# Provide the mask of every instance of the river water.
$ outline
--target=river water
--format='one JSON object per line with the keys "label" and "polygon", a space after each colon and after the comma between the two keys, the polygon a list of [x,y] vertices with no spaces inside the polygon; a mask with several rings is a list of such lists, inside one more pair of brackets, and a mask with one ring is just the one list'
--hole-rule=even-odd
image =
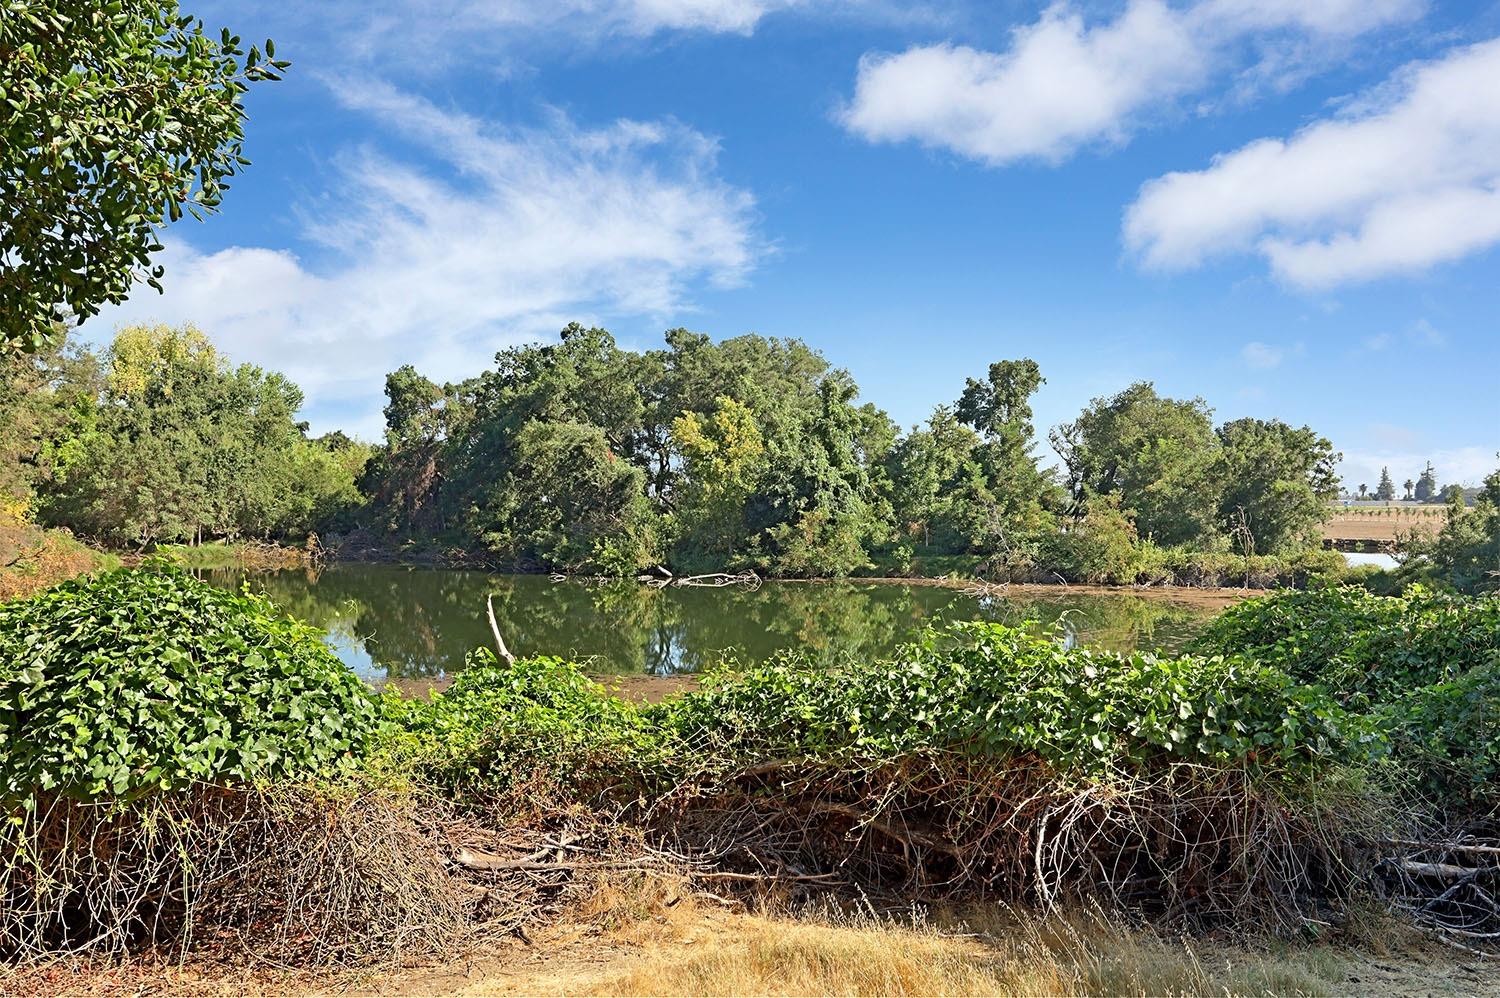
{"label": "river water", "polygon": [[236,588],[246,580],[292,614],[327,631],[330,647],[359,674],[372,680],[439,677],[461,669],[468,650],[491,644],[484,599],[491,592],[505,641],[517,655],[550,654],[579,659],[594,673],[667,675],[704,670],[727,660],[746,665],[765,661],[784,649],[800,649],[824,664],[888,654],[931,622],[981,619],[1059,628],[1064,640],[1120,650],[1177,650],[1214,611],[1157,597],[1069,592],[981,597],[941,586],[887,582],[769,582],[757,588],[651,588],[635,582],[592,583],[458,570],[341,563],[316,571],[295,570],[267,573],[208,572],[209,581]]}

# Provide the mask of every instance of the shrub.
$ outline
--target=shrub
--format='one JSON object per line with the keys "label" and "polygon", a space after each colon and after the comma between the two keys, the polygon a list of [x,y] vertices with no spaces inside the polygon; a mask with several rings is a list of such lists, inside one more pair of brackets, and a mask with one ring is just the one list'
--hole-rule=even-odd
{"label": "shrub", "polygon": [[1492,653],[1489,661],[1455,678],[1416,690],[1382,710],[1382,722],[1390,731],[1395,752],[1414,767],[1424,789],[1449,810],[1485,810],[1500,805],[1500,653]]}
{"label": "shrub", "polygon": [[585,800],[615,787],[638,787],[643,766],[652,758],[660,734],[648,728],[638,708],[587,677],[577,664],[550,657],[521,659],[512,666],[499,666],[492,651],[481,649],[469,654],[466,668],[449,689],[427,701],[406,700],[389,693],[385,709],[400,731],[387,740],[380,764],[410,773],[467,797],[510,805],[548,805],[563,797]]}
{"label": "shrub", "polygon": [[681,741],[743,756],[857,754],[881,759],[930,749],[998,759],[1039,758],[1056,771],[1098,776],[1115,769],[1138,773],[1171,761],[1302,771],[1332,762],[1368,759],[1376,741],[1369,726],[1353,721],[1323,693],[1298,687],[1277,669],[1239,660],[1112,653],[1064,646],[1021,629],[977,621],[934,632],[893,660],[826,672],[792,660],[738,674],[712,677],[701,690],[686,694],[666,707]]}
{"label": "shrub", "polygon": [[892,660],[825,669],[793,656],[745,671],[711,673],[700,688],[660,704],[635,707],[583,676],[576,665],[555,659],[531,659],[500,669],[486,650],[477,653],[451,689],[427,702],[396,705],[406,732],[394,741],[391,757],[451,786],[490,795],[544,773],[547,787],[582,798],[617,790],[628,797],[675,783],[776,758],[820,759],[857,765],[932,752],[1031,765],[1079,778],[1156,773],[1174,762],[1243,768],[1257,774],[1302,774],[1335,764],[1364,762],[1380,749],[1371,725],[1349,717],[1322,692],[1299,687],[1277,669],[1235,659],[1128,655],[1066,647],[1019,627],[965,622],[931,633]]}
{"label": "shrub", "polygon": [[1085,515],[1064,532],[1044,538],[1040,559],[1043,565],[1054,569],[1071,580],[1091,583],[1132,582],[1137,572],[1138,558],[1136,529],[1130,515],[1121,509],[1119,495],[1090,496],[1087,502]]}
{"label": "shrub", "polygon": [[1237,655],[1277,665],[1298,682],[1321,685],[1349,703],[1383,703],[1421,687],[1453,679],[1488,661],[1500,648],[1500,598],[1468,599],[1412,586],[1402,597],[1377,596],[1361,588],[1346,586],[1284,592],[1233,606],[1213,620],[1195,642],[1194,650],[1210,654]]}
{"label": "shrub", "polygon": [[222,591],[171,568],[157,566],[69,582],[25,600],[0,605],[0,786],[8,799],[19,800],[43,790],[83,800],[128,797],[200,784],[307,775],[340,766],[361,752],[378,724],[374,700],[362,682],[323,646],[315,629],[284,617],[263,597]]}
{"label": "shrub", "polygon": [[1401,597],[1378,596],[1354,587],[1281,593],[1232,608],[1213,621],[1197,641],[1197,649],[1276,662],[1300,682],[1320,685],[1340,697],[1349,708],[1367,710],[1370,721],[1387,733],[1393,757],[1400,762],[1419,790],[1447,813],[1482,812],[1500,803],[1500,597],[1466,598],[1413,586]]}
{"label": "shrub", "polygon": [[1070,648],[1015,627],[965,623],[932,633],[891,660],[823,670],[793,656],[747,671],[712,673],[699,689],[651,706],[622,703],[568,662],[533,658],[502,669],[483,651],[450,690],[423,704],[391,704],[406,724],[389,757],[447,785],[469,808],[515,820],[587,822],[582,810],[603,805],[658,847],[752,879],[770,869],[894,889],[920,885],[934,892],[976,890],[1032,899],[1082,891],[1182,917],[1232,918],[1296,905],[1299,898],[1345,894],[1355,881],[1342,836],[1365,834],[1381,822],[1376,793],[1360,781],[1361,765],[1383,747],[1369,722],[1350,718],[1322,692],[1297,686],[1276,669],[1235,660],[1117,655]]}

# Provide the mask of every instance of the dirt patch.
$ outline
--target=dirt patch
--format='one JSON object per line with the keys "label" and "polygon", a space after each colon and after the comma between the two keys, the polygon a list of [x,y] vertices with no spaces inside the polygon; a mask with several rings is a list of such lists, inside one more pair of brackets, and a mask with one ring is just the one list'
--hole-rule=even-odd
{"label": "dirt patch", "polygon": [[1447,512],[1444,506],[1428,506],[1405,508],[1393,507],[1373,507],[1336,512],[1322,527],[1322,537],[1332,541],[1381,541],[1395,543],[1398,538],[1411,535],[1415,531],[1434,536],[1446,522]]}
{"label": "dirt patch", "polygon": [[26,596],[71,578],[107,567],[118,562],[85,546],[65,530],[50,529],[9,521],[0,510],[0,601]]}

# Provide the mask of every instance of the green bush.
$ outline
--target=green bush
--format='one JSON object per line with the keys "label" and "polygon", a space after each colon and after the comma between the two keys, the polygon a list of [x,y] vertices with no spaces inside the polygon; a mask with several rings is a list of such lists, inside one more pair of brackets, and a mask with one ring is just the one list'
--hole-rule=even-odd
{"label": "green bush", "polygon": [[417,774],[422,779],[464,794],[501,795],[525,785],[536,796],[546,796],[559,789],[584,796],[607,788],[610,783],[636,784],[639,767],[654,756],[659,734],[647,726],[638,708],[587,677],[576,664],[552,657],[529,658],[501,667],[489,649],[471,652],[466,667],[449,689],[427,700],[409,700],[390,693],[384,702],[396,730],[385,742],[383,764]]}
{"label": "green bush", "polygon": [[1136,530],[1130,516],[1121,509],[1119,495],[1089,497],[1086,513],[1066,531],[1043,537],[1039,553],[1039,563],[1072,581],[1090,583],[1125,583],[1133,581],[1138,571],[1139,559]]}
{"label": "green bush", "polygon": [[1444,810],[1481,811],[1500,802],[1500,597],[1466,598],[1413,586],[1401,597],[1378,596],[1353,586],[1279,594],[1232,607],[1214,620],[1196,642],[1197,650],[1277,663],[1298,682],[1320,685],[1355,710],[1362,710],[1389,738],[1391,752],[1420,790]]}
{"label": "green bush", "polygon": [[1424,790],[1444,805],[1488,809],[1500,803],[1500,653],[1493,653],[1489,661],[1453,679],[1425,687],[1395,701],[1381,712],[1381,722],[1389,730],[1396,755],[1408,761],[1415,769]]}
{"label": "green bush", "polygon": [[0,605],[0,788],[12,800],[49,790],[80,799],[132,796],[204,782],[215,783],[311,774],[338,766],[362,751],[379,721],[374,701],[364,684],[324,647],[315,629],[284,617],[263,597],[222,591],[169,567],[155,566],[72,581],[25,600]]}
{"label": "green bush", "polygon": [[535,793],[592,801],[611,796],[620,801],[772,760],[795,759],[854,766],[934,753],[1030,766],[1068,778],[1150,775],[1177,761],[1262,774],[1306,774],[1334,764],[1366,762],[1382,748],[1372,724],[1351,718],[1320,691],[1298,687],[1279,670],[1236,660],[1125,655],[1067,647],[1019,628],[968,622],[932,632],[891,660],[826,670],[792,656],[748,671],[711,673],[700,687],[658,705],[634,706],[583,676],[576,665],[555,659],[534,659],[499,668],[488,652],[478,652],[452,688],[427,702],[391,702],[404,731],[392,741],[389,758],[449,787],[493,799],[525,786]]}
{"label": "green bush", "polygon": [[934,749],[995,758],[1039,758],[1057,771],[1096,775],[1120,769],[1141,771],[1170,760],[1302,771],[1329,762],[1367,759],[1378,744],[1370,726],[1352,720],[1323,693],[1298,687],[1276,668],[1220,658],[1163,658],[1071,648],[1021,629],[987,623],[962,623],[931,634],[893,660],[826,672],[793,660],[734,675],[721,675],[665,706],[681,742],[743,756],[856,753],[876,758]]}
{"label": "green bush", "polygon": [[1241,656],[1277,665],[1299,683],[1318,684],[1347,702],[1384,703],[1422,687],[1453,679],[1486,662],[1500,650],[1500,598],[1470,599],[1413,586],[1401,597],[1377,596],[1359,587],[1343,586],[1301,591],[1286,591],[1231,607],[1212,621],[1192,646],[1200,653]]}

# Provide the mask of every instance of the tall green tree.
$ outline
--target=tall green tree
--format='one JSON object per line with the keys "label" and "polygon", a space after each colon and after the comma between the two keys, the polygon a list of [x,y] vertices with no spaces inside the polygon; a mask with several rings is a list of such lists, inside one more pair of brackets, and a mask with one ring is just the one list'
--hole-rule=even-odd
{"label": "tall green tree", "polygon": [[532,420],[515,437],[513,463],[487,496],[486,523],[489,528],[480,537],[487,550],[518,566],[586,573],[627,574],[657,563],[661,557],[656,519],[644,494],[644,473],[616,456],[602,428],[581,423]]}
{"label": "tall green tree", "polygon": [[1395,487],[1390,475],[1388,467],[1383,467],[1381,473],[1380,479],[1375,494],[1376,498],[1387,502],[1395,499]]}
{"label": "tall green tree", "polygon": [[1036,534],[1051,518],[1046,508],[1055,504],[1057,489],[1050,470],[1042,470],[1033,451],[1035,440],[1031,399],[1045,381],[1033,359],[997,361],[989,367],[985,382],[969,378],[953,413],[980,435],[980,443],[970,452],[974,470],[952,483],[951,516],[967,539],[965,550],[999,556],[1009,563],[1024,559]]}
{"label": "tall green tree", "polygon": [[1416,500],[1420,502],[1433,502],[1439,493],[1439,488],[1434,467],[1429,460],[1416,483],[1414,493]]}
{"label": "tall green tree", "polygon": [[84,349],[54,346],[30,354],[16,353],[0,357],[0,499],[19,500],[28,504],[54,481],[60,465],[66,465],[73,440],[95,418],[102,376],[97,358]]}
{"label": "tall green tree", "polygon": [[782,450],[789,460],[783,465],[771,464],[770,487],[759,505],[769,540],[766,566],[777,574],[804,576],[842,576],[868,564],[870,549],[888,538],[890,520],[888,508],[873,486],[869,469],[862,461],[861,443],[870,413],[853,403],[859,390],[846,371],[833,371],[816,384],[817,407],[802,413],[801,425],[791,439],[799,442]]}
{"label": "tall green tree", "polygon": [[1177,400],[1159,396],[1150,382],[1135,383],[1114,397],[1094,399],[1077,419],[1057,427],[1051,438],[1068,471],[1068,486],[1075,501],[1081,503],[1090,496],[1120,495],[1122,508],[1132,517],[1139,535],[1165,545],[1197,542],[1213,536],[1220,501],[1213,475],[1218,446],[1208,405],[1201,399]]}
{"label": "tall green tree", "polygon": [[434,533],[445,527],[439,496],[447,463],[441,454],[457,406],[450,405],[456,392],[451,386],[441,387],[420,374],[410,365],[404,365],[386,377],[385,392],[387,402],[383,410],[385,422],[385,445],[374,453],[360,479],[360,490],[370,498],[384,531],[402,533]]}
{"label": "tall green tree", "polygon": [[[1338,496],[1339,484],[1336,468],[1342,455],[1334,451],[1330,442],[1307,427],[1294,428],[1281,421],[1244,418],[1224,424],[1217,431],[1220,443],[1218,464],[1214,471],[1220,487],[1218,518],[1222,530],[1245,553],[1278,553],[1310,546],[1318,541],[1318,526],[1331,515],[1330,503]],[[1253,542],[1254,552],[1246,550]]]}
{"label": "tall green tree", "polygon": [[245,165],[243,96],[251,84],[276,79],[290,63],[275,59],[273,43],[247,49],[227,28],[213,35],[170,0],[115,0],[106,4],[77,0],[15,0],[0,7],[0,355],[60,343],[66,321],[88,319],[106,303],[122,301],[140,277],[159,290],[163,268],[150,262],[160,226],[187,211],[199,217],[218,208],[229,179]]}
{"label": "tall green tree", "polygon": [[969,495],[984,486],[983,472],[973,454],[981,442],[978,434],[961,422],[950,407],[938,406],[923,428],[916,427],[893,446],[887,461],[889,493],[897,525],[924,547],[950,551],[967,551],[975,542],[968,525],[975,518],[961,507]]}
{"label": "tall green tree", "polygon": [[1045,382],[1035,361],[1027,358],[1019,360],[1003,360],[990,365],[986,382],[969,378],[955,409],[955,414],[959,421],[971,426],[1001,450],[1000,459],[1008,461],[1024,460],[1031,446],[1034,433],[1030,400]]}
{"label": "tall green tree", "polygon": [[678,543],[689,561],[716,567],[733,566],[744,553],[750,538],[746,522],[746,504],[762,481],[766,448],[752,409],[728,396],[720,396],[714,413],[706,419],[695,412],[686,411],[673,423],[672,438],[683,463],[683,484],[679,490],[676,511],[679,527]]}

